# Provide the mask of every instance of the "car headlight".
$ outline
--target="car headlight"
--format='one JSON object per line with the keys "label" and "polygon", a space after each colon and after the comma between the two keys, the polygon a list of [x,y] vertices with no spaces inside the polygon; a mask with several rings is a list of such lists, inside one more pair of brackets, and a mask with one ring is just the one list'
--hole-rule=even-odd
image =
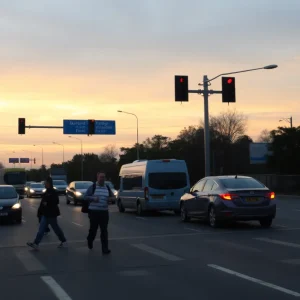
{"label": "car headlight", "polygon": [[119,191],[115,191],[114,194],[114,196],[117,196],[118,192]]}
{"label": "car headlight", "polygon": [[46,189],[43,189],[42,192],[45,193],[46,191]]}
{"label": "car headlight", "polygon": [[82,196],[82,193],[78,191],[77,192],[76,190],[75,195],[79,197],[80,196]]}
{"label": "car headlight", "polygon": [[34,193],[36,192],[32,189],[30,189],[30,193]]}
{"label": "car headlight", "polygon": [[55,190],[58,188],[54,187]]}
{"label": "car headlight", "polygon": [[19,203],[17,203],[13,205],[12,208],[13,209],[20,209],[21,208],[21,204]]}
{"label": "car headlight", "polygon": [[23,189],[26,191],[29,189],[26,187]]}

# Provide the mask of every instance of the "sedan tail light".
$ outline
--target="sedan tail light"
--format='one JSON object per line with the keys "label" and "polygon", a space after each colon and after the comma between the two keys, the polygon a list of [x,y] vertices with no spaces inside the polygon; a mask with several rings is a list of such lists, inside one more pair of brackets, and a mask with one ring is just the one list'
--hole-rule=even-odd
{"label": "sedan tail light", "polygon": [[266,197],[271,200],[274,200],[275,198],[275,193],[274,192],[270,192],[266,194]]}
{"label": "sedan tail light", "polygon": [[238,198],[239,196],[235,194],[229,193],[224,193],[226,194],[221,194],[219,195],[221,199],[229,201],[231,201],[235,198]]}

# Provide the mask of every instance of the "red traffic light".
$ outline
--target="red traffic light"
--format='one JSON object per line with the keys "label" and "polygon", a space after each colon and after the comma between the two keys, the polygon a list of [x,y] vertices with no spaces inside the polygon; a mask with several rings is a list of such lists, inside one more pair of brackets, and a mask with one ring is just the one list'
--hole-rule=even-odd
{"label": "red traffic light", "polygon": [[227,81],[228,84],[231,84],[233,82],[232,78],[229,78]]}
{"label": "red traffic light", "polygon": [[184,82],[184,78],[181,77],[180,79],[180,83],[183,83]]}

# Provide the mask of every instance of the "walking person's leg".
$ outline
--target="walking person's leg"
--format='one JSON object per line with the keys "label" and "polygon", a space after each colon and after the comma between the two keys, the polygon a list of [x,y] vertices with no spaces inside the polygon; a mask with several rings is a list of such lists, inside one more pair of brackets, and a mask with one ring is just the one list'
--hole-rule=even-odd
{"label": "walking person's leg", "polygon": [[109,212],[107,211],[102,211],[99,217],[99,223],[101,231],[101,236],[102,250],[103,254],[108,254],[112,251],[108,248],[108,228],[109,216]]}
{"label": "walking person's leg", "polygon": [[98,226],[99,226],[98,213],[96,212],[91,211],[89,212],[90,226],[89,233],[87,237],[88,244],[88,248],[91,249],[93,248],[93,242],[97,234]]}
{"label": "walking person's leg", "polygon": [[39,230],[38,231],[35,239],[33,243],[29,242],[28,241],[27,245],[33,248],[38,248],[38,246],[42,239],[44,235],[46,229],[48,225],[48,221],[46,217],[42,216],[40,220]]}
{"label": "walking person's leg", "polygon": [[57,219],[57,217],[53,217],[55,218],[48,218],[48,221],[52,228],[55,233],[59,239],[61,243],[59,246],[63,246],[63,244],[67,241],[63,232],[61,228],[58,224]]}

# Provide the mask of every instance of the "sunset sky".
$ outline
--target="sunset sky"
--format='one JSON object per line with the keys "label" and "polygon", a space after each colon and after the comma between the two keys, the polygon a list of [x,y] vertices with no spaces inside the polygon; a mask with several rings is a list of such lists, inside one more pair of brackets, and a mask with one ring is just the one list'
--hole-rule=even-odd
{"label": "sunset sky", "polygon": [[[69,138],[59,129],[26,129],[26,135],[17,135],[17,117],[25,117],[27,125],[49,125],[62,126],[64,119],[83,119],[116,120],[117,132],[116,136],[76,136],[83,139],[84,152],[100,153],[108,143],[119,147],[133,145],[136,141],[136,121],[133,116],[117,113],[118,109],[138,114],[140,126],[140,141],[157,133],[175,138],[181,129],[190,125],[197,125],[203,117],[203,97],[191,94],[189,103],[174,103],[174,74],[189,75],[189,89],[196,89],[204,74],[211,78],[221,73],[260,67],[271,64],[278,64],[278,69],[236,74],[236,103],[229,106],[248,116],[248,134],[255,140],[263,129],[273,129],[282,124],[278,119],[293,116],[293,124],[298,127],[300,119],[300,0],[255,0],[251,1],[229,0],[202,1],[198,0],[179,1],[175,0],[113,0],[109,1],[95,0],[28,0],[24,1],[0,0],[0,63],[1,67],[0,78],[0,160],[8,167],[8,157],[28,157],[30,151],[37,160],[37,165],[41,165],[41,149],[32,146],[39,143],[44,149],[44,162],[48,165],[53,162],[60,163],[62,159],[62,147],[51,144],[54,141],[65,145],[65,160],[71,159],[73,155],[80,152],[80,142]],[[215,115],[229,108],[227,104],[223,104],[220,95],[212,95],[210,99],[210,114]],[[212,82],[211,89],[221,90],[221,78]]]}

